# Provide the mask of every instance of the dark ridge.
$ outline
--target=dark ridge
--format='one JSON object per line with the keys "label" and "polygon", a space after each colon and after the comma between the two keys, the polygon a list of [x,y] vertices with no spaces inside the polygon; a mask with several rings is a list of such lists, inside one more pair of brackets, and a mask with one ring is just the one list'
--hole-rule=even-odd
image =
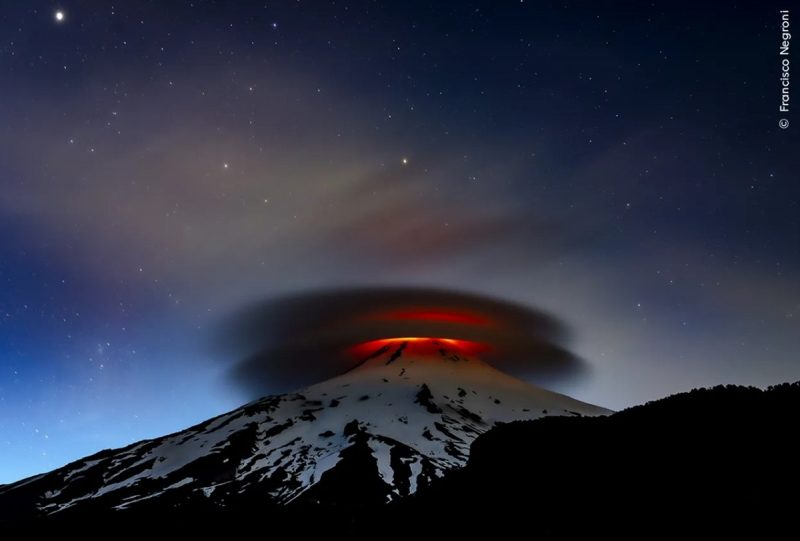
{"label": "dark ridge", "polygon": [[316,408],[314,409],[309,409],[303,410],[302,415],[298,419],[305,421],[312,421],[316,420],[316,415],[315,417],[314,413],[322,410],[325,408]]}
{"label": "dark ridge", "polygon": [[464,417],[477,424],[485,424],[483,418],[479,415],[473,412],[462,406],[458,408],[453,408],[453,410],[463,417]]}
{"label": "dark ridge", "polygon": [[455,440],[463,443],[463,439],[459,437],[454,434],[442,423],[437,421],[438,422],[434,422],[434,425],[438,431]]}
{"label": "dark ridge", "polygon": [[392,363],[399,358],[402,354],[405,348],[407,347],[408,343],[407,341],[404,341],[391,356],[387,361],[386,364],[387,365]]}
{"label": "dark ridge", "polygon": [[343,434],[348,437],[362,432],[360,425],[358,420],[354,419],[345,425],[343,430]]}
{"label": "dark ridge", "polygon": [[410,482],[412,474],[410,463],[413,458],[414,454],[407,445],[398,444],[391,447],[390,456],[390,464],[394,473],[393,478],[393,483],[394,487],[401,496],[407,496],[410,492]]}
{"label": "dark ridge", "polygon": [[463,516],[502,516],[503,528],[509,531],[533,527],[544,537],[602,533],[640,535],[657,525],[659,532],[680,536],[733,534],[754,538],[782,537],[795,529],[797,490],[800,483],[794,430],[800,420],[800,382],[776,386],[764,391],[750,387],[722,386],[680,394],[604,417],[548,417],[499,425],[474,440],[467,468],[449,473],[445,478],[375,517],[377,521],[400,515],[413,516],[420,523],[433,525],[428,533],[469,534],[473,524],[453,521],[441,526],[435,519],[451,510]]}
{"label": "dark ridge", "polygon": [[[227,482],[233,480],[238,467],[243,461],[251,456],[256,449],[255,445],[259,428],[257,423],[249,423],[240,430],[230,435],[225,442],[215,447],[216,452],[201,457],[170,473],[166,480],[168,485],[182,480],[189,477],[212,484]],[[145,482],[159,482],[155,479],[146,478]],[[137,484],[137,489],[142,485]]]}
{"label": "dark ridge", "polygon": [[371,354],[366,357],[344,372],[346,373],[354,370],[358,368],[368,361],[381,355],[389,351],[390,347],[389,345],[384,345]]}
{"label": "dark ridge", "polygon": [[248,458],[244,461],[242,465],[245,469],[249,467],[254,463],[261,459],[266,457],[267,455],[264,453],[257,453]]}
{"label": "dark ridge", "polygon": [[[224,414],[213,418],[189,429],[190,433],[182,440],[178,444],[180,445],[193,438],[199,433],[204,431],[215,421],[225,415],[229,415],[227,419],[214,428],[218,429],[226,426],[235,420],[240,418],[244,415],[252,415],[254,408],[245,407],[243,410],[235,414]],[[260,403],[258,409],[265,411],[264,406]]]}
{"label": "dark ridge", "polygon": [[[347,507],[354,508],[386,502],[391,491],[389,485],[383,481],[379,473],[377,461],[368,443],[369,436],[365,432],[358,431],[352,438],[353,444],[339,453],[340,461],[332,468],[323,473],[318,483],[312,486],[296,500],[295,505],[313,505],[319,502],[346,502]],[[307,518],[302,524],[308,524]]]}
{"label": "dark ridge", "polygon": [[458,354],[449,352],[448,350],[444,348],[440,348],[438,351],[441,356],[446,359],[452,361],[457,362],[462,360],[462,359]]}
{"label": "dark ridge", "polygon": [[393,474],[392,478],[393,486],[401,496],[407,496],[410,492],[410,482],[412,475],[410,464],[416,460],[424,463],[426,459],[418,454],[420,453],[408,445],[394,439],[379,435],[373,437],[386,445],[390,448],[390,464]]}
{"label": "dark ridge", "polygon": [[286,429],[293,425],[295,423],[290,419],[284,423],[275,425],[270,428],[264,432],[263,437],[266,439],[274,436],[281,433]]}
{"label": "dark ridge", "polygon": [[445,446],[445,452],[451,456],[460,460],[466,458],[466,456],[452,441],[448,441]]}
{"label": "dark ridge", "polygon": [[270,413],[278,406],[281,400],[280,396],[269,396],[249,405],[244,407],[244,414],[250,416],[254,415],[261,412]]}
{"label": "dark ridge", "polygon": [[[126,468],[116,474],[106,477],[104,483],[107,485],[112,485],[150,469],[154,466],[156,460],[154,457],[153,459],[144,461]],[[123,463],[127,465],[140,459],[140,457],[135,456]]]}
{"label": "dark ridge", "polygon": [[117,481],[126,474],[126,469],[141,459],[149,451],[158,446],[162,442],[159,440],[152,440],[142,445],[134,445],[128,451],[136,451],[132,453],[122,453],[123,459],[118,458],[113,461],[110,466],[104,460],[104,481],[109,484]]}
{"label": "dark ridge", "polygon": [[415,398],[415,402],[424,406],[429,413],[442,413],[442,411],[433,401],[433,396],[428,386],[423,383],[420,389]]}

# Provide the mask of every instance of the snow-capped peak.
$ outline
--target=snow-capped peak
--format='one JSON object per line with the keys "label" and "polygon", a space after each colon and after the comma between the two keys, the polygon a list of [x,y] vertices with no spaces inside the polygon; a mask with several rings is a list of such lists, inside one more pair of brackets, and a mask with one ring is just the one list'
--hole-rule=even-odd
{"label": "snow-capped peak", "polygon": [[125,508],[158,498],[203,498],[221,502],[241,494],[255,494],[281,503],[301,498],[320,499],[325,481],[336,478],[332,472],[350,455],[363,457],[375,471],[375,497],[388,501],[412,493],[450,469],[465,465],[472,441],[497,423],[555,415],[604,415],[606,410],[531,385],[498,371],[475,356],[475,345],[464,341],[430,338],[394,338],[359,346],[365,360],[345,374],[290,394],[270,396],[177,433],[91,456],[55,471],[0,489],[0,499],[25,486],[26,493],[35,494],[41,511],[51,513],[89,504],[112,508]]}

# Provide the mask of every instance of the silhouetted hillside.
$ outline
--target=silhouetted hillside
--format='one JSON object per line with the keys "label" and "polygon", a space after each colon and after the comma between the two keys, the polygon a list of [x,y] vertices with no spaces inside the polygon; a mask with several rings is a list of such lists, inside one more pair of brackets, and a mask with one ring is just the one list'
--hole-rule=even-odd
{"label": "silhouetted hillside", "polygon": [[[606,532],[624,532],[641,534],[711,532],[788,532],[794,530],[800,501],[799,445],[795,442],[800,424],[800,382],[775,386],[765,391],[750,387],[723,386],[681,394],[600,418],[547,418],[532,422],[516,422],[497,427],[474,441],[468,466],[398,506],[412,512],[421,520],[430,519],[435,524],[443,506],[457,508],[462,517],[491,517],[508,527],[522,527],[552,534]],[[469,521],[461,524],[464,532],[482,525]]]}

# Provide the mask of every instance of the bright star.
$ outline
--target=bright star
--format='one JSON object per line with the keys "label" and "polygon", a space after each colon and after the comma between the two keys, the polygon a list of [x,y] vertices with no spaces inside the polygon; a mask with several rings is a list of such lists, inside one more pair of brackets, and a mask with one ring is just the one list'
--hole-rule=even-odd
{"label": "bright star", "polygon": [[409,160],[405,157],[402,158],[402,163],[403,165],[407,165],[408,161]]}
{"label": "bright star", "polygon": [[60,10],[57,10],[54,15],[55,19],[57,22],[61,22],[64,20],[65,16],[64,12]]}

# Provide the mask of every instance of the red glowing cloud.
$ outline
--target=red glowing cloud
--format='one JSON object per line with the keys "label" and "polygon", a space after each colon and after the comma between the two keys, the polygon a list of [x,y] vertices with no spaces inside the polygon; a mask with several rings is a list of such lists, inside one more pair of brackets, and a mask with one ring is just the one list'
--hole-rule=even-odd
{"label": "red glowing cloud", "polygon": [[442,290],[411,288],[365,288],[311,292],[270,300],[250,306],[231,319],[222,331],[224,353],[241,359],[234,371],[235,379],[256,396],[291,390],[341,374],[382,348],[403,342],[435,352],[445,343],[447,350],[470,356],[476,356],[500,369],[518,376],[549,377],[573,374],[582,368],[581,361],[565,349],[566,331],[563,325],[551,315],[522,305],[472,294]]}
{"label": "red glowing cloud", "polygon": [[409,309],[378,313],[370,317],[379,320],[399,321],[408,320],[438,322],[467,324],[470,325],[489,325],[492,321],[485,316],[479,314],[467,312],[446,311],[434,309]]}
{"label": "red glowing cloud", "polygon": [[450,352],[466,356],[477,356],[490,350],[489,345],[467,340],[447,338],[423,337],[395,337],[367,341],[347,348],[346,353],[351,356],[357,361],[362,361],[366,358],[389,349],[396,348],[405,343],[414,353],[424,355],[438,353],[445,349]]}

